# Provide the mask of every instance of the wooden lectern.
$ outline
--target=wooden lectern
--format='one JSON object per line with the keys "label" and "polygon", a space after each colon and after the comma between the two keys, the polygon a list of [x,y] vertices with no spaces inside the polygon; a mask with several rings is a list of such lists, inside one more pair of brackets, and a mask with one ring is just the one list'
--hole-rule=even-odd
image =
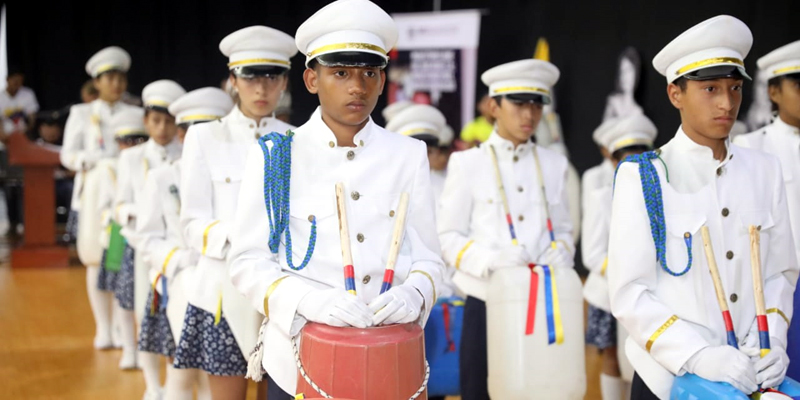
{"label": "wooden lectern", "polygon": [[7,144],[9,159],[9,164],[23,167],[23,194],[24,224],[25,228],[22,244],[13,250],[11,256],[11,268],[48,267],[68,267],[69,259],[69,251],[67,247],[56,245],[55,213],[56,203],[54,173],[56,168],[60,165],[59,153],[34,144],[22,133],[15,133],[10,135]]}

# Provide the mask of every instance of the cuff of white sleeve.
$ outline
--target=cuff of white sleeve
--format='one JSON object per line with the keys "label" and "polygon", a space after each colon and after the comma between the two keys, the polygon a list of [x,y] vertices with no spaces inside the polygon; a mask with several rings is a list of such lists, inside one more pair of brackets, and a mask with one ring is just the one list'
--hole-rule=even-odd
{"label": "cuff of white sleeve", "polygon": [[203,255],[211,258],[220,259],[225,259],[229,248],[228,235],[229,230],[227,224],[223,221],[219,221],[212,226],[209,225],[203,235]]}
{"label": "cuff of white sleeve", "polygon": [[281,331],[290,336],[296,334],[294,327],[296,318],[303,319],[297,315],[297,308],[300,302],[307,294],[315,289],[300,279],[295,277],[287,277],[274,288],[268,300],[269,314],[265,313],[265,310],[259,310],[263,314],[268,315],[271,322],[275,323]]}
{"label": "cuff of white sleeve", "polygon": [[422,325],[427,321],[429,314],[436,302],[437,293],[430,273],[419,270],[416,270],[411,272],[403,284],[404,285],[408,285],[416,289],[423,296],[423,309],[420,320]]}

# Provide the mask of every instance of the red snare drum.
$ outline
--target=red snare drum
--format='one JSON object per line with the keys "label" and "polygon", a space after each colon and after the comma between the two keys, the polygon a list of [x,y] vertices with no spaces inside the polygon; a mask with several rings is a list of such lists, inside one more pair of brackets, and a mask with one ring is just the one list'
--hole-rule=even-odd
{"label": "red snare drum", "polygon": [[341,398],[358,399],[407,400],[413,398],[425,400],[428,396],[423,384],[427,384],[428,371],[424,354],[423,329],[414,323],[364,329],[331,327],[326,325],[311,323],[303,328],[299,342],[299,354],[303,369],[298,372],[298,381],[296,393],[302,393],[307,397],[326,396],[314,389],[307,378],[328,395]]}

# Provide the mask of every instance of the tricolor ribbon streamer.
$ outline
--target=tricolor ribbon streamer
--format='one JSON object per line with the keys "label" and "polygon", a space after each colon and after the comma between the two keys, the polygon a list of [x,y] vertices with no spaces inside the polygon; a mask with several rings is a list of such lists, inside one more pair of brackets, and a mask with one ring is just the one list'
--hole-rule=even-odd
{"label": "tricolor ribbon streamer", "polygon": [[[549,266],[543,265],[541,268],[544,274],[545,309],[548,333],[548,344],[562,344],[564,340],[564,333],[556,280]],[[526,324],[526,335],[533,335],[538,293],[538,274],[535,270],[536,264],[528,264],[531,271],[531,276],[528,309]]]}
{"label": "tricolor ribbon streamer", "polygon": [[[150,309],[150,315],[152,316],[156,314],[157,310],[165,309],[167,302],[168,298],[167,289],[167,278],[163,274],[159,273],[154,280],[151,286],[152,294],[152,301]],[[156,288],[159,281],[161,281],[162,291],[160,296]]]}

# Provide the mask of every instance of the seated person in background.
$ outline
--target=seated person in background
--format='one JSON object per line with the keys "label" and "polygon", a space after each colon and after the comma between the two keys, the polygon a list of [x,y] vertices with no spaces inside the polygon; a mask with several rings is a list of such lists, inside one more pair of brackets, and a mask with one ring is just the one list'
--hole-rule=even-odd
{"label": "seated person in background", "polygon": [[39,110],[39,105],[33,90],[23,86],[24,82],[24,73],[15,67],[10,67],[7,79],[7,84],[6,89],[0,92],[0,107],[2,123],[2,131],[5,136],[15,132],[27,130],[29,126],[32,126],[35,119],[35,115]]}

